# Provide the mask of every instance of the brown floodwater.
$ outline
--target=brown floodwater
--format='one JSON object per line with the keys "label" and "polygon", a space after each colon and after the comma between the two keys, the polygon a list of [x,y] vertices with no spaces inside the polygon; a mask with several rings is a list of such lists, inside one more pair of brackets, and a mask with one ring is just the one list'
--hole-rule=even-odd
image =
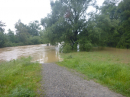
{"label": "brown floodwater", "polygon": [[13,59],[16,59],[22,57],[26,57],[30,56],[34,59],[31,60],[34,62],[34,61],[38,61],[40,63],[47,63],[60,61],[63,59],[61,59],[59,54],[58,47],[52,46],[46,46],[46,44],[42,44],[40,45],[32,45],[22,46],[12,47],[0,48],[0,61],[9,61]]}

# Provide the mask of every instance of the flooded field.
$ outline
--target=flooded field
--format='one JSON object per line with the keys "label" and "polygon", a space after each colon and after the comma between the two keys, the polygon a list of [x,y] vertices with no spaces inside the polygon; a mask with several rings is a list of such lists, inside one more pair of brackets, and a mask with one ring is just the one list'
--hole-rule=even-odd
{"label": "flooded field", "polygon": [[[33,58],[32,61],[37,61],[41,63],[44,63],[57,62],[62,60],[59,54],[58,47],[52,46],[46,46],[46,44],[42,44],[40,45],[32,45],[22,46],[12,47],[0,48],[0,62],[3,61],[10,61],[10,60],[19,58],[24,56],[25,57],[31,56]],[[102,56],[93,56],[93,60],[94,59],[96,58],[96,59],[112,61],[112,60],[120,63],[130,63],[130,51],[129,49],[125,49],[109,48],[105,48],[101,50],[99,50],[95,49],[93,52],[100,53],[101,55]],[[104,55],[103,57],[102,55],[103,53]],[[90,54],[94,55],[92,53]]]}
{"label": "flooded field", "polygon": [[24,46],[12,47],[0,48],[0,61],[10,61],[10,60],[19,58],[24,56],[26,57],[30,56],[33,57],[32,61],[37,61],[41,63],[43,63],[56,62],[61,60],[58,49],[58,47],[52,46],[46,46],[46,44],[41,44],[43,45],[32,45]]}

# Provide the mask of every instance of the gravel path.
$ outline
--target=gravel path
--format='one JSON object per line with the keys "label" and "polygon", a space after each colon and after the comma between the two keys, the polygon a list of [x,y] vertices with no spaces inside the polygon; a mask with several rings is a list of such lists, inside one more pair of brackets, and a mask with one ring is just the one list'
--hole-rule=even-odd
{"label": "gravel path", "polygon": [[90,81],[84,80],[84,79],[69,71],[66,68],[62,67],[61,67],[53,63],[47,63],[43,64],[43,72],[42,70],[43,78],[43,84],[45,95],[46,93],[45,97],[125,97],[121,95],[113,92],[109,90],[109,89],[98,84],[91,80]]}

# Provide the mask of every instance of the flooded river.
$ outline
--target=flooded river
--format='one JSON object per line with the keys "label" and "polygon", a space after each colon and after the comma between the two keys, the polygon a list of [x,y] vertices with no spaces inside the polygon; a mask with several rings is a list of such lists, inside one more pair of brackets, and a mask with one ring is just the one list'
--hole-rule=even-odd
{"label": "flooded river", "polygon": [[[10,61],[10,60],[19,58],[24,56],[25,57],[31,56],[33,58],[32,61],[37,61],[41,63],[46,63],[55,62],[62,61],[62,60],[59,54],[58,47],[52,46],[46,46],[46,44],[43,44],[39,45],[32,45],[22,46],[12,47],[0,48],[0,62],[3,61]],[[117,58],[115,59],[119,60],[124,63],[130,63],[130,49],[123,49],[111,48],[107,48],[107,47],[102,50],[95,50],[97,49],[93,50],[96,51],[98,53],[104,54],[103,53],[107,56],[112,59],[113,59]],[[114,58],[110,55],[112,55],[116,58]]]}
{"label": "flooded river", "polygon": [[43,63],[56,62],[61,60],[58,49],[58,47],[52,46],[46,46],[46,44],[43,44],[39,45],[34,45],[22,46],[12,47],[0,48],[0,61],[10,61],[10,60],[19,58],[24,56],[26,57],[31,56],[33,58],[32,61],[37,61],[41,63]]}

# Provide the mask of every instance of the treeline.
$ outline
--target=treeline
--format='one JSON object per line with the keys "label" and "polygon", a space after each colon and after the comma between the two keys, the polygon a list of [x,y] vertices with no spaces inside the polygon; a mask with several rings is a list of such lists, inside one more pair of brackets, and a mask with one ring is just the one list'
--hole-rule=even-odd
{"label": "treeline", "polygon": [[31,22],[27,25],[26,25],[19,20],[15,25],[16,30],[15,35],[13,31],[9,29],[8,32],[9,33],[4,33],[4,28],[5,24],[4,23],[0,21],[0,47],[5,47],[16,46],[27,45],[31,45],[44,43],[44,39],[42,38],[43,36],[43,32],[41,31],[40,24],[38,21]]}
{"label": "treeline", "polygon": [[[55,2],[53,1],[50,3],[52,11],[51,12],[48,16],[42,19],[41,20],[41,24],[37,21],[32,22],[27,25],[26,25],[19,20],[15,25],[16,30],[15,34],[9,28],[8,33],[4,33],[4,29],[2,28],[6,25],[0,21],[0,47],[14,46],[21,45],[28,45],[44,43],[49,43],[54,44],[60,42],[64,42],[63,48],[70,48],[66,50],[69,51],[69,49],[77,49],[77,45],[79,44],[80,46],[80,50],[86,51],[90,50],[93,46],[96,47],[101,47],[106,46],[111,47],[126,48],[130,48],[130,0],[105,0],[102,6],[100,7],[96,4],[96,0],[56,0]],[[95,9],[95,11],[87,13],[89,6],[93,6]],[[40,30],[40,25],[42,25],[44,29],[45,30]]]}
{"label": "treeline", "polygon": [[[45,29],[44,33],[44,37],[47,37],[49,43],[54,44],[57,42],[63,42],[64,40],[64,45],[63,47],[67,48],[76,49],[78,43],[80,46],[80,50],[90,50],[92,46],[106,46],[111,47],[126,48],[130,48],[130,0],[121,0],[123,1],[117,0],[105,0],[102,6],[100,7],[96,4],[95,0],[58,0],[54,2],[52,0],[51,2],[51,6],[52,12],[45,18],[41,19],[41,23],[42,25]],[[93,6],[95,9],[95,11],[88,13],[87,12],[89,6]]]}

